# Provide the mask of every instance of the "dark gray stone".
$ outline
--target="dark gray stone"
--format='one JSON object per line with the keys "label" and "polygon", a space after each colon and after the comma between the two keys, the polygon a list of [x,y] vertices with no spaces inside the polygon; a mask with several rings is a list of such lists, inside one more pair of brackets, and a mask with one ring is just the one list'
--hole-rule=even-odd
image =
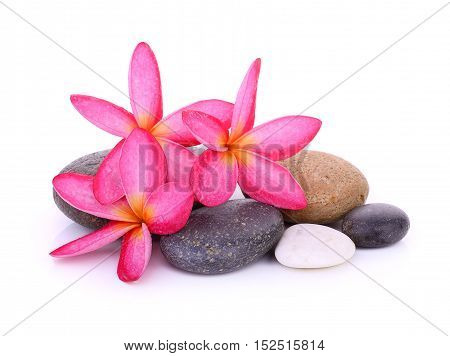
{"label": "dark gray stone", "polygon": [[[79,224],[88,228],[97,229],[102,227],[109,221],[89,214],[81,211],[73,207],[60,198],[57,192],[53,188],[53,197],[56,205],[68,218]],[[86,155],[74,161],[62,169],[60,173],[71,173],[69,172],[91,175],[95,175],[101,163],[110,151],[111,150],[105,150]],[[207,148],[199,144],[198,146],[188,148],[195,154],[199,155]],[[194,209],[204,206],[198,202],[195,202],[193,208]]]}
{"label": "dark gray stone", "polygon": [[[109,221],[89,214],[81,211],[73,207],[67,203],[59,196],[57,192],[53,189],[53,195],[55,203],[60,210],[70,219],[79,224],[88,228],[97,229],[102,227]],[[74,161],[62,169],[60,173],[71,173],[69,172],[91,175],[95,175],[101,163],[110,150],[101,151],[86,155]]]}
{"label": "dark gray stone", "polygon": [[193,211],[185,227],[179,233],[161,237],[160,244],[162,252],[169,262],[176,267],[191,272],[203,274],[220,274],[237,270],[259,259],[276,245],[285,230],[282,216],[277,208],[249,199],[230,200],[220,206],[212,207],[204,207]]}
{"label": "dark gray stone", "polygon": [[344,217],[342,225],[342,232],[351,238],[357,247],[373,248],[388,246],[401,240],[408,232],[410,225],[409,219],[405,212],[395,206],[387,204],[378,203],[376,204],[369,204],[355,208]]}

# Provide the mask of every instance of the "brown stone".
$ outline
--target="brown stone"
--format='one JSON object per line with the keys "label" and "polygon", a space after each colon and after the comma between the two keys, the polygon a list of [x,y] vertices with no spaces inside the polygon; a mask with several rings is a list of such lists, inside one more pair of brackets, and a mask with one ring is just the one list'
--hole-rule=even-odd
{"label": "brown stone", "polygon": [[294,177],[300,184],[305,192],[308,203],[307,208],[300,210],[282,210],[285,220],[292,223],[311,223],[326,224],[334,222],[341,218],[348,212],[356,207],[364,204],[367,198],[369,190],[368,182],[362,173],[358,169],[348,162],[341,158],[324,152],[304,150],[288,159],[278,162],[282,165],[290,170]]}

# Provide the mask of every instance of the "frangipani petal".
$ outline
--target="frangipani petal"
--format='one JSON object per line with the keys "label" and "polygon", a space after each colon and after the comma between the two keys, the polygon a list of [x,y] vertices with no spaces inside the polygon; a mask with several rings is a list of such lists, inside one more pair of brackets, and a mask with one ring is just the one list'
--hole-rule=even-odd
{"label": "frangipani petal", "polygon": [[121,154],[121,150],[125,140],[121,140],[111,151],[105,158],[100,165],[93,182],[93,192],[96,199],[102,204],[110,204],[118,200],[124,196],[124,191],[122,185],[119,167],[119,162]]}
{"label": "frangipani petal", "polygon": [[138,125],[132,114],[126,110],[107,101],[90,96],[80,95],[71,95],[70,99],[73,105],[79,113],[89,121],[98,127],[114,135],[122,137],[127,137],[130,132]]}
{"label": "frangipani petal", "polygon": [[230,127],[233,108],[233,104],[220,100],[213,99],[209,100],[199,101],[184,107],[169,115],[157,124],[154,127],[151,132],[156,137],[162,137],[186,146],[191,146],[199,144],[198,140],[193,136],[184,124],[182,118],[182,111],[193,110],[202,112],[219,119],[226,130]]}
{"label": "frangipani petal", "polygon": [[142,276],[149,261],[151,255],[152,243],[151,236],[146,225],[142,223],[142,226],[135,228],[126,234],[123,238],[117,272],[118,276],[122,281],[127,282],[135,281]]}
{"label": "frangipani petal", "polygon": [[144,129],[149,130],[162,118],[162,99],[160,73],[155,55],[147,43],[141,42],[136,47],[132,56],[129,72],[129,91],[132,109],[139,126]]}
{"label": "frangipani petal", "polygon": [[167,171],[164,153],[156,139],[148,132],[140,128],[136,128],[128,137],[122,147],[122,152],[119,163],[119,167],[123,189],[130,206],[138,217],[142,217],[144,204],[150,193],[165,182],[166,175]]}
{"label": "frangipani petal", "polygon": [[255,112],[257,88],[258,81],[261,63],[261,61],[258,57],[251,65],[239,89],[234,107],[231,125],[231,133],[230,142],[232,142],[246,132],[253,128],[255,116]]}
{"label": "frangipani petal", "polygon": [[136,222],[138,219],[129,206],[125,198],[123,198],[109,205],[104,205],[97,201],[93,193],[93,181],[94,177],[76,173],[64,173],[56,176],[53,180],[53,185],[56,191],[62,199],[72,206],[80,210],[98,217],[112,220],[130,222]]}
{"label": "frangipani petal", "polygon": [[118,239],[134,228],[140,226],[140,224],[136,224],[123,222],[118,222],[112,221],[100,229],[91,233],[66,244],[56,249],[50,253],[51,256],[56,257],[67,257],[81,255],[98,249]]}
{"label": "frangipani petal", "polygon": [[234,192],[236,187],[238,172],[238,168],[236,159],[231,151],[222,152],[218,152],[210,150],[205,150],[198,158],[194,164],[191,173],[191,186],[198,201],[207,206],[215,206],[223,203],[229,199]]}
{"label": "frangipani petal", "polygon": [[167,175],[166,182],[176,182],[180,189],[186,190],[190,190],[190,173],[193,165],[197,158],[195,154],[180,144],[161,138],[157,139],[163,150],[166,158],[167,166]]}
{"label": "frangipani petal", "polygon": [[193,206],[194,196],[192,190],[181,190],[177,183],[171,182],[158,187],[150,196],[145,205],[144,212],[144,220],[152,233],[163,235],[174,233],[183,228],[188,219]]}
{"label": "frangipani petal", "polygon": [[315,137],[321,126],[321,121],[315,118],[304,116],[288,116],[277,119],[271,121],[254,128],[236,140],[233,144],[233,148],[249,150],[260,154],[272,160],[276,161],[291,157],[302,149]]}
{"label": "frangipani petal", "polygon": [[258,154],[248,151],[238,150],[234,150],[239,166],[239,176],[238,181],[241,189],[251,197],[258,201],[272,205],[279,208],[290,209],[302,209],[306,207],[307,203],[303,190],[288,170],[276,163]]}
{"label": "frangipani petal", "polygon": [[183,121],[184,123],[195,138],[201,143],[215,151],[226,151],[227,149],[226,145],[228,140],[228,131],[219,120],[214,117],[199,111],[183,111]]}

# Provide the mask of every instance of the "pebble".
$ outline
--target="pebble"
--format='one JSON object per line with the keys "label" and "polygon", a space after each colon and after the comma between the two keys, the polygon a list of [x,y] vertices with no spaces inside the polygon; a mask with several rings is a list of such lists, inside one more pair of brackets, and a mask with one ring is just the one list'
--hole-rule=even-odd
{"label": "pebble", "polygon": [[[85,227],[93,229],[98,229],[104,226],[109,221],[89,214],[81,211],[73,207],[60,198],[56,191],[53,188],[53,197],[56,205],[68,218]],[[86,155],[79,158],[69,164],[60,171],[60,173],[66,173],[70,172],[91,175],[95,175],[101,163],[110,151],[111,150],[105,150]],[[206,149],[204,146],[200,145],[188,148],[195,154],[199,155]],[[194,209],[203,205],[195,201]]]}
{"label": "pebble", "polygon": [[410,226],[410,222],[406,213],[397,207],[387,204],[378,203],[374,204],[369,204],[355,208],[343,218],[342,231],[353,240],[357,247],[372,248],[383,247],[391,245],[402,239],[407,233]]}
{"label": "pebble", "polygon": [[285,266],[293,268],[320,268],[329,267],[341,264],[350,259],[355,252],[355,246],[351,239],[342,233],[326,226],[311,224],[298,224],[290,227],[285,231],[275,250],[275,256],[279,263]]}
{"label": "pebble", "polygon": [[363,174],[353,165],[341,158],[327,153],[315,151],[304,150],[290,158],[279,162],[282,165],[289,169],[292,174],[302,187],[305,193],[309,205],[305,209],[299,210],[281,210],[284,216],[286,221],[292,223],[303,223],[326,224],[333,223],[339,219],[354,208],[365,203],[369,190],[369,186],[367,181]]}
{"label": "pebble", "polygon": [[212,275],[231,272],[242,268],[264,256],[279,241],[284,230],[284,224],[282,216],[279,210],[271,206],[249,199],[229,200],[221,205],[214,207],[204,207],[193,211],[185,227],[177,233],[161,237],[160,242],[161,249],[168,262],[176,267],[189,272]]}
{"label": "pebble", "polygon": [[[85,227],[93,229],[98,229],[104,226],[109,221],[89,214],[81,211],[73,207],[67,203],[59,196],[57,192],[53,188],[53,197],[56,205],[68,218]],[[110,150],[101,151],[86,155],[74,161],[62,169],[60,173],[67,173],[71,172],[89,175],[95,175],[101,163]]]}

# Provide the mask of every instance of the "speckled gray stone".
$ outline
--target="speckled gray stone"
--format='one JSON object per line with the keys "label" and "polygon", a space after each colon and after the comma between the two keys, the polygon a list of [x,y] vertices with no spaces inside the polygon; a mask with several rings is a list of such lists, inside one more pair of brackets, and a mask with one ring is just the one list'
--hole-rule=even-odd
{"label": "speckled gray stone", "polygon": [[186,226],[179,233],[161,237],[160,244],[163,254],[172,265],[186,271],[203,274],[220,274],[237,270],[259,259],[276,245],[284,231],[283,218],[279,210],[271,206],[248,199],[240,199],[238,200],[231,200],[219,206],[213,207],[204,207],[193,211]]}
{"label": "speckled gray stone", "polygon": [[410,222],[406,213],[397,207],[387,204],[378,203],[374,204],[369,204],[355,208],[344,217],[342,225],[342,232],[351,238],[357,247],[370,248],[384,247],[395,243],[402,239],[407,233],[410,226]]}
{"label": "speckled gray stone", "polygon": [[[75,222],[83,226],[94,229],[97,229],[104,226],[109,221],[81,211],[71,206],[62,199],[54,189],[53,191],[53,195],[55,203],[60,210],[69,218]],[[103,150],[105,151],[96,152],[82,157],[74,161],[62,169],[60,173],[71,173],[69,172],[91,175],[95,175],[101,163],[110,150]]]}

